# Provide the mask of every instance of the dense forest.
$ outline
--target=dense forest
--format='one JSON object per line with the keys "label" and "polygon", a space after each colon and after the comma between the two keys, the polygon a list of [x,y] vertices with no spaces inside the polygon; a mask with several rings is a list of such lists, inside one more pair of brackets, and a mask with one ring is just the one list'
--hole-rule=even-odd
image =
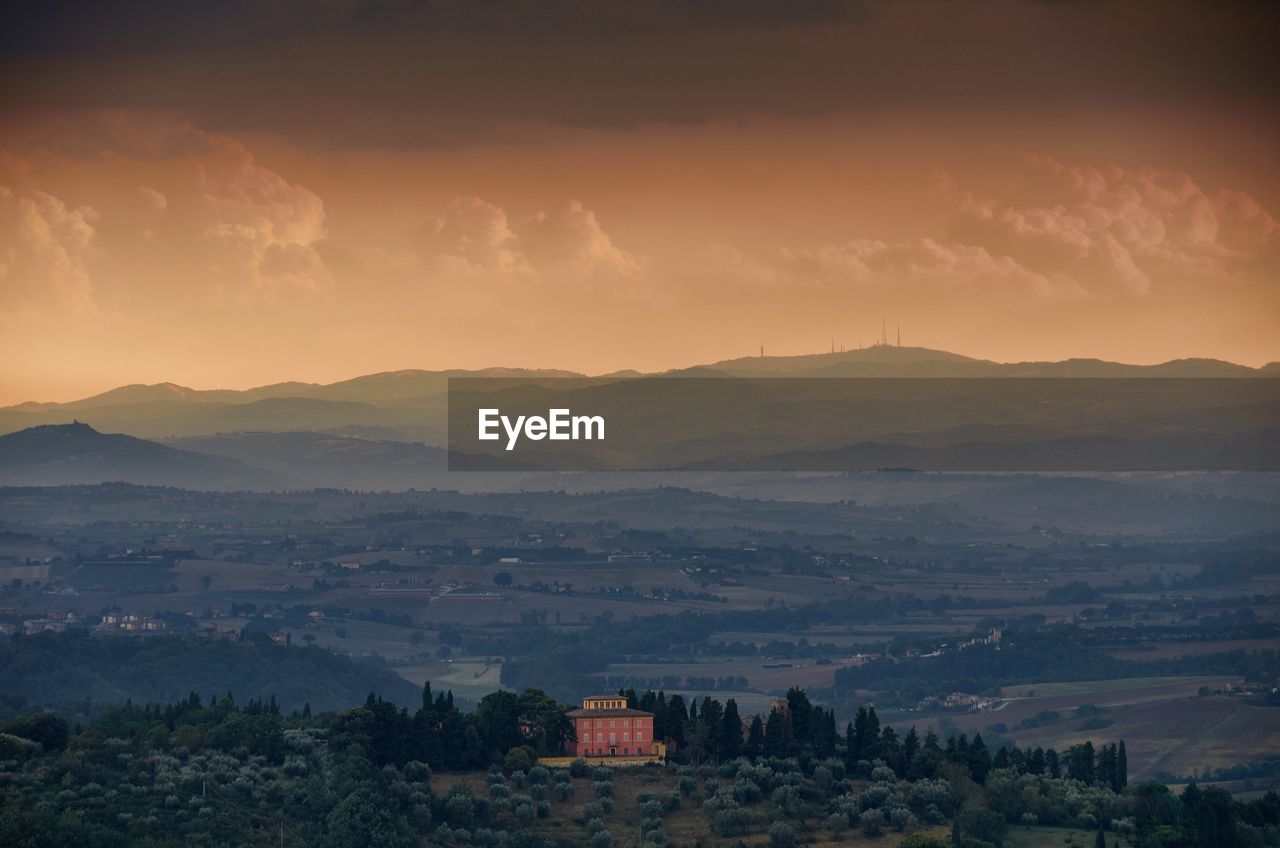
{"label": "dense forest", "polygon": [[[205,698],[195,692],[170,704],[123,704],[82,727],[50,713],[20,715],[0,725],[0,844],[29,848],[65,845],[225,846],[262,843],[335,847],[436,845],[510,848],[573,845],[608,848],[618,843],[609,828],[625,827],[646,845],[674,844],[674,828],[693,825],[709,839],[729,840],[757,833],[779,848],[825,839],[902,834],[904,846],[981,848],[1002,845],[1011,828],[1051,824],[1082,828],[1105,846],[1117,835],[1142,848],[1280,846],[1280,798],[1274,793],[1244,804],[1220,789],[1189,786],[1178,795],[1157,783],[1129,785],[1124,742],[1065,749],[988,748],[980,736],[946,738],[882,725],[873,708],[861,708],[841,732],[832,715],[795,687],[771,714],[744,722],[733,699],[691,701],[659,692],[621,691],[631,705],[654,712],[659,733],[672,741],[675,752],[669,765],[618,771],[577,760],[550,769],[537,758],[559,751],[574,732],[560,705],[538,690],[491,692],[469,713],[427,684],[413,712],[370,693],[362,705],[334,713],[282,709],[274,697],[238,704],[232,696]],[[631,799],[620,796],[632,776],[642,775],[644,788]]]}

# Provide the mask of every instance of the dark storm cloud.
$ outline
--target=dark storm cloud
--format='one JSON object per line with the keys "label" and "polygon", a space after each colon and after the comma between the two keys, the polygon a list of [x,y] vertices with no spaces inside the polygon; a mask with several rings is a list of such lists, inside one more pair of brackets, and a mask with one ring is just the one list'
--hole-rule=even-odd
{"label": "dark storm cloud", "polygon": [[607,127],[752,116],[841,114],[895,107],[1021,108],[1026,107],[1259,108],[1275,105],[1280,62],[1274,49],[1280,4],[1247,3],[1002,0],[886,2],[882,0],[619,2],[509,0],[497,3],[336,0],[329,2],[110,2],[57,1],[8,6],[0,31],[0,107],[11,121],[36,110],[106,107],[176,111],[207,129],[279,131],[311,142],[361,146],[417,146],[501,139],[512,125]]}
{"label": "dark storm cloud", "polygon": [[106,2],[100,0],[54,0],[40,3],[13,4],[0,37],[0,50],[17,53],[57,53],[74,50],[111,52],[231,47],[313,35],[368,38],[413,32],[534,37],[591,37],[759,26],[787,26],[839,22],[860,16],[872,0],[641,0],[630,2],[579,0],[510,0],[492,3],[473,0],[247,0],[185,0]]}

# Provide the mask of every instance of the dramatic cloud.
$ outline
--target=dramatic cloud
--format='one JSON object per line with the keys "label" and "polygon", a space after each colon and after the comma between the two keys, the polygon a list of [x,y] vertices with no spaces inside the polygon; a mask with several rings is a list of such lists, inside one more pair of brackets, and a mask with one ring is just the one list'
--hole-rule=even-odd
{"label": "dramatic cloud", "polygon": [[477,197],[457,197],[450,202],[440,215],[423,226],[415,243],[422,256],[437,263],[444,270],[474,274],[525,275],[533,272],[517,245],[517,236],[510,226],[506,212],[502,208]]}
{"label": "dramatic cloud", "polygon": [[636,278],[640,273],[640,265],[632,256],[617,247],[601,226],[595,214],[574,199],[549,211],[540,212],[512,226],[504,209],[477,197],[458,197],[451,201],[440,215],[421,227],[415,244],[421,256],[441,270],[477,275],[488,275],[495,279],[523,278],[527,281],[543,278],[578,280],[590,278]]}
{"label": "dramatic cloud", "polygon": [[93,308],[93,287],[87,265],[95,235],[98,213],[90,206],[71,206],[57,197],[41,191],[20,195],[0,185],[0,301],[6,309],[42,308],[64,308],[79,313]]}
{"label": "dramatic cloud", "polygon": [[954,214],[946,233],[897,241],[857,238],[842,243],[784,247],[776,259],[749,257],[739,250],[718,245],[707,254],[715,260],[710,271],[742,280],[745,285],[774,284],[789,278],[794,285],[959,289],[990,295],[1012,295],[1054,300],[1094,297],[1147,297],[1164,281],[1189,281],[1215,285],[1258,278],[1260,272],[1280,272],[1280,224],[1248,193],[1224,189],[1207,192],[1188,174],[1152,169],[1068,165],[1046,156],[1027,157],[1008,190],[998,194],[960,193],[949,180],[934,200],[953,203]]}
{"label": "dramatic cloud", "polygon": [[[205,132],[180,116],[93,112],[0,129],[0,358],[17,363],[10,399],[56,396],[42,387],[57,379],[57,397],[129,381],[179,378],[237,385],[298,378],[322,380],[403,367],[477,367],[513,363],[594,371],[675,367],[751,351],[801,352],[860,342],[901,316],[906,341],[1003,359],[1087,355],[1144,360],[1194,354],[1229,356],[1255,364],[1272,359],[1280,264],[1274,175],[1264,167],[1204,156],[1197,141],[1180,142],[1182,169],[1111,165],[1061,154],[1019,160],[996,126],[979,157],[953,133],[923,142],[917,132],[813,121],[600,131],[538,144],[430,150],[320,150],[273,136]],[[1210,341],[1188,351],[1188,326]],[[1053,150],[1054,132],[1023,148]]]}
{"label": "dramatic cloud", "polygon": [[585,275],[599,274],[622,277],[637,277],[640,273],[640,265],[632,256],[615,246],[611,238],[603,229],[594,213],[575,200],[570,201],[549,212],[540,212],[524,223],[521,232],[521,243],[525,253],[536,266]]}
{"label": "dramatic cloud", "polygon": [[258,285],[272,287],[284,285],[321,292],[329,288],[332,282],[318,249],[326,237],[324,203],[318,195],[303,186],[290,183],[277,173],[256,163],[252,155],[236,142],[225,142],[215,159],[202,168],[203,198],[212,220],[204,231],[205,237],[226,246],[231,261],[227,271],[244,271]]}
{"label": "dramatic cloud", "polygon": [[[625,127],[759,116],[866,114],[896,108],[1008,109],[1106,105],[1118,110],[1193,103],[1211,110],[1268,107],[1275,103],[1280,67],[1273,41],[1280,16],[1276,3],[1176,0],[1155,4],[1005,0],[882,2],[878,0],[590,2],[369,2],[359,0],[206,3],[170,0],[159,13],[150,3],[47,2],[6,4],[0,20],[0,75],[24,81],[0,95],[11,110],[104,107],[185,111],[202,127],[232,133],[248,130],[286,133],[325,145],[415,148],[480,141],[512,142],[512,127],[525,127],[521,140],[537,136],[529,127]],[[165,150],[186,140],[172,135],[147,141],[151,150]]]}
{"label": "dramatic cloud", "polygon": [[1023,178],[1002,197],[966,197],[950,232],[958,242],[975,245],[1046,278],[1074,281],[1089,292],[1148,295],[1160,276],[1194,274],[1222,281],[1266,250],[1277,239],[1278,224],[1252,197],[1237,191],[1206,192],[1188,174],[1144,168],[1129,170],[1114,166],[1067,165],[1048,157],[1031,157]]}

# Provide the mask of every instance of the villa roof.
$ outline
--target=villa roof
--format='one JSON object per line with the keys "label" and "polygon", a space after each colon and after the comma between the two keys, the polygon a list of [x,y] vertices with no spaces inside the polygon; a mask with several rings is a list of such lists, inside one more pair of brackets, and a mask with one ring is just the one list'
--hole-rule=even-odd
{"label": "villa roof", "polygon": [[653,717],[654,713],[631,709],[593,709],[577,708],[567,712],[566,715],[570,717],[617,717],[628,716]]}

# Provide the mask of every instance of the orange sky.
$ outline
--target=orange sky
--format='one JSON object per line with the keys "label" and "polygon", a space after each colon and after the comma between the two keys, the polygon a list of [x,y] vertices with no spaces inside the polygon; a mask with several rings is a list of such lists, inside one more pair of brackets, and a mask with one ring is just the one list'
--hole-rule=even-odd
{"label": "orange sky", "polygon": [[[193,18],[123,28],[116,45],[35,15],[4,46],[0,149],[0,403],[71,399],[127,382],[172,381],[196,387],[240,387],[286,380],[331,381],[377,370],[515,365],[583,370],[662,369],[756,352],[799,353],[873,341],[884,315],[908,343],[1003,360],[1092,356],[1138,362],[1207,355],[1255,365],[1280,358],[1280,165],[1273,83],[1257,79],[1275,63],[1250,34],[1273,13],[1248,3],[1227,16],[1190,3],[1163,5],[1182,14],[1147,20],[1129,5],[991,2],[961,21],[947,4],[812,4],[812,16],[779,20],[768,4],[733,6],[741,21],[670,12],[667,18],[571,21],[517,39],[512,20],[458,17],[349,26],[339,18],[290,35],[281,21],[261,20],[258,39]],[[419,46],[402,33],[415,27],[439,50],[416,66]],[[996,45],[965,42],[963,27]]]}

